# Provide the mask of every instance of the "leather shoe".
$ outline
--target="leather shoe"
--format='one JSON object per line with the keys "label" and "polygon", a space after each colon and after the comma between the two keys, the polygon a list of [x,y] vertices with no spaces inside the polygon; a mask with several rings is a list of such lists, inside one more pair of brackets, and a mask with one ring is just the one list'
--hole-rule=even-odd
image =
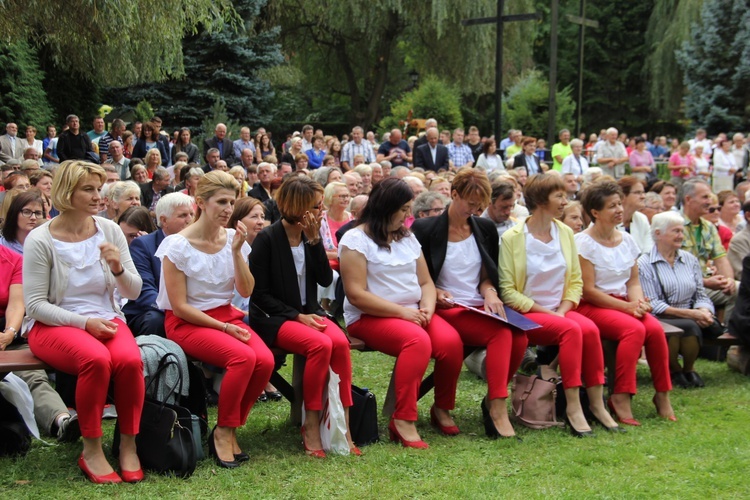
{"label": "leather shoe", "polygon": [[268,397],[266,393],[264,392],[262,392],[260,396],[257,399],[258,402],[266,402],[268,401]]}
{"label": "leather shoe", "polygon": [[129,483],[137,483],[143,480],[145,476],[144,475],[142,468],[135,471],[129,471],[121,470],[121,476],[123,481]]}
{"label": "leather shoe", "polygon": [[220,467],[229,469],[233,469],[239,467],[240,463],[234,455],[235,460],[231,461],[226,461],[219,458],[215,445],[214,435],[216,428],[215,426],[208,437],[209,456],[213,457],[215,461]]}
{"label": "leather shoe", "polygon": [[694,387],[698,387],[700,388],[705,387],[705,384],[701,377],[694,371],[684,372],[683,374],[685,379]]}
{"label": "leather shoe", "polygon": [[95,475],[88,467],[86,463],[83,455],[81,455],[78,460],[78,465],[81,470],[84,474],[92,483],[99,484],[110,484],[121,483],[122,481],[121,477],[115,472],[110,473],[105,475]]}
{"label": "leather shoe", "polygon": [[283,399],[283,395],[278,391],[270,391],[269,393],[267,390],[265,394],[270,401],[279,401]]}
{"label": "leather shoe", "polygon": [[674,386],[685,388],[690,388],[692,385],[688,380],[683,372],[671,372],[670,374],[673,387]]}

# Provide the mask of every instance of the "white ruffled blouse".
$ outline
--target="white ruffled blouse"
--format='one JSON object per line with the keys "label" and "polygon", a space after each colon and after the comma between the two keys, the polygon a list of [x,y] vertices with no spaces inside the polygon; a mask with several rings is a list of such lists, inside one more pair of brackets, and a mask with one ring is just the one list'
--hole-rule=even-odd
{"label": "white ruffled blouse", "polygon": [[[421,246],[413,233],[396,242],[390,243],[390,250],[380,247],[360,228],[354,228],[346,233],[339,243],[339,256],[343,247],[359,252],[367,258],[367,290],[375,295],[402,306],[417,309],[421,296],[421,289],[417,276],[417,261],[421,254]],[[344,316],[347,326],[361,319],[362,311],[355,307],[346,299],[344,303]]]}
{"label": "white ruffled blouse", "polygon": [[630,278],[631,271],[639,256],[640,251],[632,236],[627,233],[622,233],[622,242],[615,247],[607,247],[597,242],[589,235],[583,232],[575,235],[575,240],[579,255],[592,263],[595,269],[595,287],[604,293],[627,299],[627,283]]}
{"label": "white ruffled blouse", "polygon": [[[211,254],[205,253],[193,247],[185,237],[179,234],[174,234],[166,237],[162,242],[155,255],[163,261],[165,256],[186,276],[187,294],[187,304],[200,310],[205,311],[229,304],[232,300],[234,289],[234,269],[231,246],[235,233],[235,229],[226,229],[227,235],[226,244],[218,252]],[[165,310],[172,310],[165,285],[163,265],[162,267],[159,292],[156,301],[158,308]],[[245,261],[251,252],[251,248],[245,241],[240,250]]]}

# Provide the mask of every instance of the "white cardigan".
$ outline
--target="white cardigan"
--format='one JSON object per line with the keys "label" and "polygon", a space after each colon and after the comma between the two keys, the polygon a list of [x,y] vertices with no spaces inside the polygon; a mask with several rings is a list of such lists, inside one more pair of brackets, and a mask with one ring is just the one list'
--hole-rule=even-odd
{"label": "white cardigan", "polygon": [[[49,230],[50,221],[30,232],[24,244],[23,275],[23,287],[27,316],[51,326],[72,326],[83,330],[89,318],[68,311],[58,306],[68,286],[69,267],[59,259]],[[106,241],[113,243],[119,248],[121,263],[125,273],[117,277],[112,274],[106,260],[99,258],[104,272],[105,282],[113,309],[121,317],[122,313],[113,296],[116,287],[122,297],[134,300],[140,295],[142,280],[134,265],[124,236],[119,226],[109,220],[96,216],[93,218],[104,233]]]}
{"label": "white cardigan", "polygon": [[[641,255],[650,253],[651,249],[654,245],[647,216],[640,212],[637,211],[633,213],[629,232],[639,249]],[[617,227],[620,231],[625,232],[625,226],[621,225]]]}

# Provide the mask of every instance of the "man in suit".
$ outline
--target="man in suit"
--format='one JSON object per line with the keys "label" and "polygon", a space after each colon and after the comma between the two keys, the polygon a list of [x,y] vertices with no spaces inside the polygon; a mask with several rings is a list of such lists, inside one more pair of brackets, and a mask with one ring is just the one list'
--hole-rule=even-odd
{"label": "man in suit", "polygon": [[0,136],[0,163],[6,163],[12,159],[22,159],[24,154],[24,149],[19,138],[17,136],[18,126],[14,123],[8,123],[6,126],[6,134]]}
{"label": "man in suit", "polygon": [[215,132],[215,136],[208,139],[204,140],[203,148],[204,156],[206,155],[209,149],[214,148],[218,149],[220,154],[220,159],[225,160],[229,166],[235,164],[234,149],[233,142],[226,138],[227,128],[223,123],[216,124]]}
{"label": "man in suit", "polygon": [[202,167],[205,173],[208,173],[215,169],[217,165],[221,158],[220,157],[221,154],[217,148],[210,148],[205,155],[206,164]]}
{"label": "man in suit", "polygon": [[[417,148],[422,145],[427,144],[427,137],[426,132],[416,140],[413,146],[415,152]],[[436,119],[432,118],[428,118],[425,122],[425,131],[429,130],[430,128],[434,128],[438,129],[438,123]]]}
{"label": "man in suit", "polygon": [[261,201],[264,202],[270,198],[271,181],[274,179],[276,167],[272,163],[264,162],[257,166],[257,171],[259,182],[255,184],[249,192],[248,195]]}
{"label": "man in suit", "polygon": [[146,207],[151,213],[154,218],[155,208],[161,198],[166,195],[173,192],[174,188],[170,186],[171,179],[168,171],[163,167],[158,167],[154,172],[152,180],[147,183],[140,184],[141,192],[141,206]]}
{"label": "man in suit", "polygon": [[420,146],[415,149],[414,158],[414,163],[415,167],[420,167],[426,170],[432,170],[436,172],[442,168],[449,169],[449,156],[447,147],[438,143],[439,133],[437,128],[433,127],[428,129],[425,135],[427,139],[427,143]]}
{"label": "man in suit", "polygon": [[143,281],[140,296],[134,301],[128,301],[123,308],[127,323],[134,335],[155,335],[166,337],[164,326],[164,312],[157,307],[156,302],[160,284],[161,260],[154,255],[165,237],[179,232],[190,224],[194,218],[193,201],[191,197],[182,193],[172,193],[161,198],[156,206],[156,216],[159,229],[151,234],[137,238],[131,243],[130,252],[134,264]]}

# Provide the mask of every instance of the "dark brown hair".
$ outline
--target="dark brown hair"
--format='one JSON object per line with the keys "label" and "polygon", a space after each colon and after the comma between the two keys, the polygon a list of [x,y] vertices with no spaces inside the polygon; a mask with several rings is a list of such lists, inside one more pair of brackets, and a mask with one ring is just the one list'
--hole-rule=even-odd
{"label": "dark brown hair", "polygon": [[614,195],[619,195],[622,200],[623,193],[619,186],[615,181],[605,181],[594,182],[584,190],[582,194],[581,203],[585,212],[592,221],[596,222],[596,218],[592,214],[592,210],[603,210],[606,199]]}
{"label": "dark brown hair", "polygon": [[18,221],[18,216],[26,205],[36,202],[41,205],[43,214],[42,218],[45,219],[47,215],[41,193],[37,190],[29,191],[19,192],[12,201],[7,213],[2,229],[2,236],[8,241],[17,241]]}
{"label": "dark brown hair", "polygon": [[[393,215],[405,204],[413,199],[413,192],[407,183],[394,177],[389,177],[377,183],[373,188],[358,220],[355,225],[363,224],[367,226],[367,235],[381,248],[391,249],[388,243],[389,233],[388,229]],[[409,230],[403,227],[391,235],[394,241],[398,241],[409,234]]]}
{"label": "dark brown hair", "polygon": [[526,203],[526,207],[532,212],[539,207],[546,206],[549,201],[550,195],[557,191],[565,191],[565,186],[561,176],[554,174],[543,173],[530,176],[526,181],[524,188],[524,199]]}

